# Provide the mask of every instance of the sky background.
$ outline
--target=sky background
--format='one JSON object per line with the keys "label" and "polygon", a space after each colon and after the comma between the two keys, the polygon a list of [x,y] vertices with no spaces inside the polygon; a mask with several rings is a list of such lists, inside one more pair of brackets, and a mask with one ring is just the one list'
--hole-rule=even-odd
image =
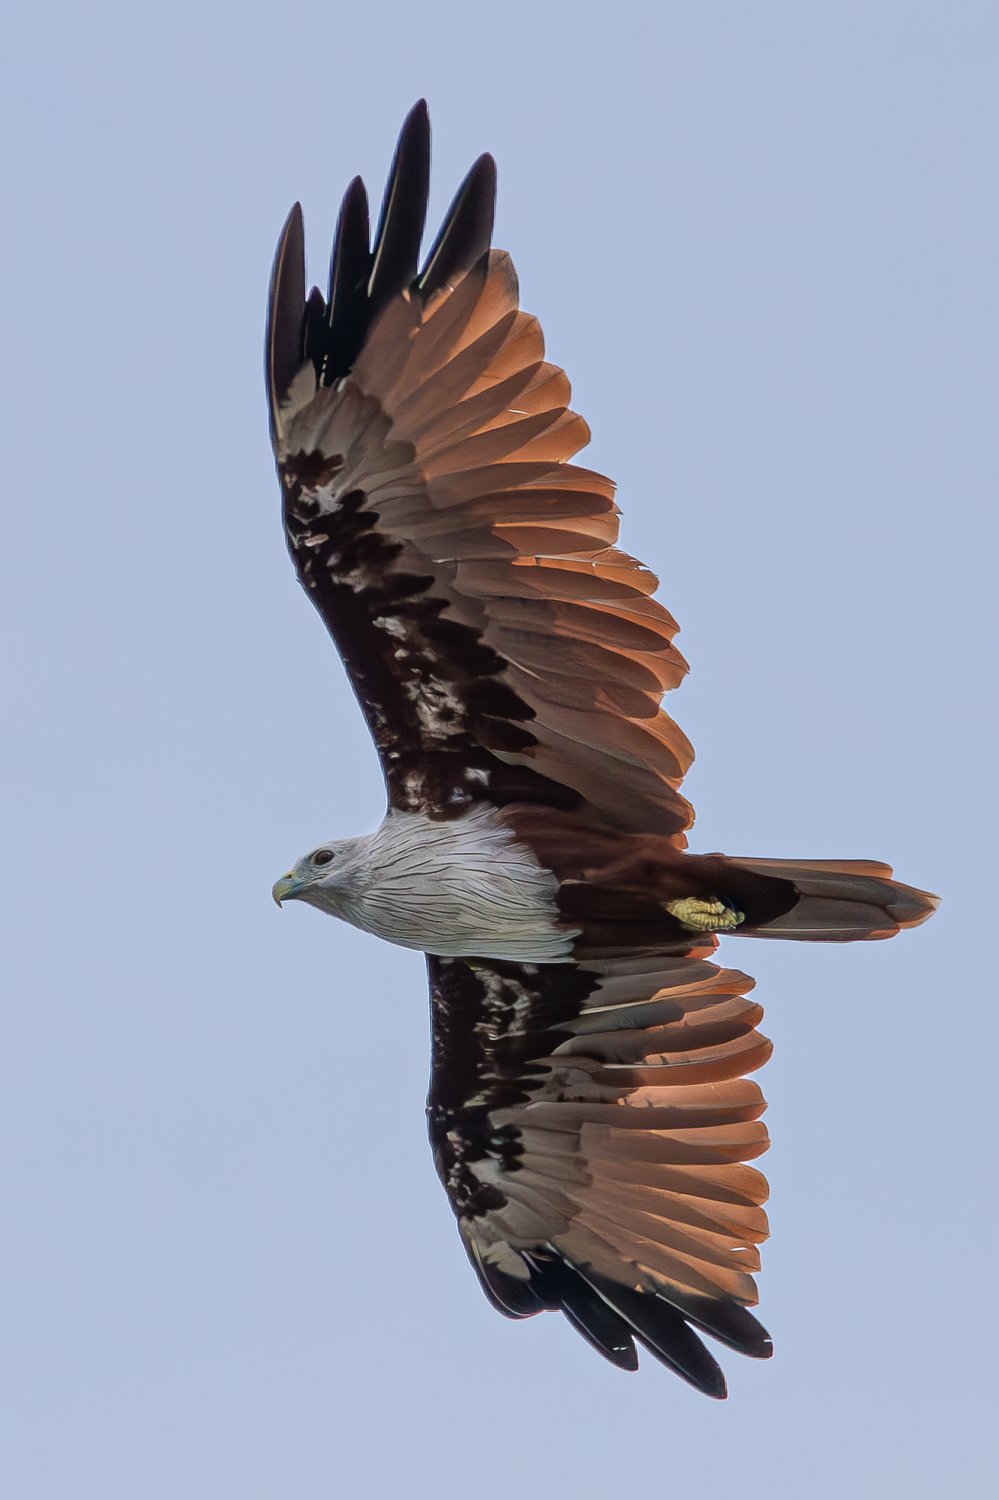
{"label": "sky background", "polygon": [[[5,647],[3,946],[0,1063],[0,1490],[12,1500],[312,1500],[644,1494],[704,1497],[976,1497],[994,1493],[996,1180],[995,579],[999,11],[989,3],[569,3],[135,6],[93,0],[12,11],[0,67],[5,525],[0,570]],[[490,1310],[466,1261],[424,1137],[428,1034],[423,963],[298,906],[276,911],[270,882],[318,839],[369,830],[384,808],[377,763],[333,648],[295,581],[282,541],[260,374],[264,301],[274,242],[291,200],[304,201],[312,278],[321,282],[341,188],[361,170],[377,200],[402,115],[424,93],[434,119],[434,221],[477,152],[492,150],[501,170],[497,234],[596,435],[584,460],[618,479],[626,545],[657,570],[693,673],[670,705],[699,752],[686,788],[699,811],[692,847],[750,856],[879,857],[945,900],[935,921],[893,943],[837,947],[728,942],[724,957],[755,972],[777,1054],[767,1069],[773,1238],[764,1255],[761,1313],[777,1344],[769,1365],[725,1357],[731,1400],[711,1404],[646,1358],[637,1377],[615,1372],[554,1315],[514,1325]]]}

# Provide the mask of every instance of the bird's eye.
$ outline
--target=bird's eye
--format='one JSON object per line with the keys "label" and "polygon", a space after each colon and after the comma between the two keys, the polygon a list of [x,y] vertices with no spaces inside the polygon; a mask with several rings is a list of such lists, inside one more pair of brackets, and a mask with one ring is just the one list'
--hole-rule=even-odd
{"label": "bird's eye", "polygon": [[312,860],[313,865],[321,867],[330,864],[334,858],[334,854],[332,850],[326,848],[322,848],[313,853]]}

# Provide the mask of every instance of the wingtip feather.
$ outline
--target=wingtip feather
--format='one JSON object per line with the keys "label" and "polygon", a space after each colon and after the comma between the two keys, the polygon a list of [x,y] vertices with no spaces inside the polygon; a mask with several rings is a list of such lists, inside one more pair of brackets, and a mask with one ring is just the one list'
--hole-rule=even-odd
{"label": "wingtip feather", "polygon": [[267,373],[272,441],[276,438],[276,426],[279,407],[302,361],[302,335],[305,306],[305,272],[304,219],[300,203],[296,201],[286,217],[275,252],[270,285],[266,342]]}
{"label": "wingtip feather", "polygon": [[429,197],[430,165],[430,120],[425,100],[421,99],[412,107],[403,123],[389,173],[374,243],[372,267],[368,287],[371,315],[375,316],[388,301],[416,278]]}
{"label": "wingtip feather", "polygon": [[486,152],[475,161],[459,187],[428,255],[418,281],[420,291],[426,298],[470,270],[485,256],[490,247],[494,222],[497,175],[495,159]]}

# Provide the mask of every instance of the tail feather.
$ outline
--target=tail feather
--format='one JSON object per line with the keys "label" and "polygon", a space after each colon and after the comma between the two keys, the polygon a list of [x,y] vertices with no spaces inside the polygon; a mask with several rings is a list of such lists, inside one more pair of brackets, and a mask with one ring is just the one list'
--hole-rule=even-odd
{"label": "tail feather", "polygon": [[743,935],[815,941],[850,941],[885,938],[927,920],[939,904],[939,897],[893,880],[891,866],[867,860],[828,861],[731,858],[730,863],[751,873],[791,882],[799,898],[788,912],[769,922],[741,929]]}

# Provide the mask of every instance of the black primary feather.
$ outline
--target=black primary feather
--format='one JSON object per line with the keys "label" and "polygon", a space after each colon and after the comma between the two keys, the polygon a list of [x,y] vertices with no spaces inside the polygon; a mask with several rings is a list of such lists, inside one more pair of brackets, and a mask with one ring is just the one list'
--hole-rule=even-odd
{"label": "black primary feather", "polygon": [[321,375],[328,345],[326,317],[326,304],[318,287],[313,287],[306,302],[303,327],[303,339],[304,359],[312,361],[316,369],[317,377]]}
{"label": "black primary feather", "polygon": [[675,1288],[670,1291],[670,1301],[688,1321],[735,1351],[752,1358],[770,1358],[773,1353],[772,1339],[766,1329],[748,1309],[728,1299],[713,1300],[707,1297],[684,1293]]}
{"label": "black primary feather", "polygon": [[401,130],[386,188],[373,250],[373,262],[368,285],[369,317],[372,321],[387,303],[415,280],[419,262],[419,254],[428,205],[430,173],[430,122],[425,100],[419,100],[407,116]]}
{"label": "black primary feather", "polygon": [[369,213],[366,189],[360,177],[355,177],[346,190],[341,205],[331,253],[326,317],[328,324],[326,358],[321,377],[325,385],[331,385],[350,370],[362,345],[368,324],[367,283],[371,272],[372,257],[369,245]]}
{"label": "black primary feather", "polygon": [[474,163],[458,190],[420,273],[418,269],[429,196],[430,129],[426,103],[420,99],[405,119],[393,159],[373,245],[369,248],[369,204],[364,182],[356,176],[342,198],[331,254],[327,299],[314,288],[306,305],[303,225],[300,206],[293,207],[279,242],[272,275],[268,339],[268,366],[273,405],[277,406],[305,358],[312,361],[320,381],[328,387],[351,372],[376,317],[393,298],[408,289],[424,300],[477,265],[489,251],[494,215],[497,171],[492,157],[484,154]]}
{"label": "black primary feather", "polygon": [[723,1400],[727,1394],[725,1379],[720,1367],[678,1310],[661,1296],[651,1292],[637,1291],[593,1274],[586,1274],[585,1280],[626,1322],[637,1338],[660,1360],[702,1393]]}
{"label": "black primary feather", "polygon": [[493,230],[496,190],[496,165],[491,155],[485,154],[478,158],[459,187],[428,256],[417,285],[422,295],[427,298],[478,263],[489,249]]}
{"label": "black primary feather", "polygon": [[274,440],[274,416],[302,362],[303,326],[305,295],[304,229],[301,207],[297,202],[290,211],[279,240],[272,271],[266,341],[268,383],[270,393],[271,433]]}
{"label": "black primary feather", "polygon": [[570,1323],[594,1349],[618,1367],[630,1371],[638,1370],[638,1358],[629,1324],[579,1275],[559,1257],[531,1254],[524,1257],[531,1268],[531,1286],[547,1311],[562,1311]]}

